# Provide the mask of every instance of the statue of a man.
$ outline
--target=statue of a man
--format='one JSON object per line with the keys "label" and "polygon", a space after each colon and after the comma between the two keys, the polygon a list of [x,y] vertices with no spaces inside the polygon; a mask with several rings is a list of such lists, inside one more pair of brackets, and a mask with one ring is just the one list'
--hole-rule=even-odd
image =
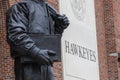
{"label": "statue of a man", "polygon": [[[29,33],[37,33],[45,35],[54,34],[62,34],[63,30],[69,25],[69,21],[67,17],[65,15],[61,15],[56,12],[50,5],[45,2],[45,0],[24,0],[20,2],[15,4],[8,10],[7,15],[7,38],[10,45],[11,50],[11,54],[15,61],[15,80],[54,80],[54,78],[52,70],[52,65],[53,63],[50,57],[50,54],[55,54],[55,51],[49,50],[43,50],[36,46],[35,43],[28,34]],[[29,62],[27,63],[21,62],[21,57],[25,56],[23,55],[26,55],[34,60],[33,62]],[[19,51],[26,51],[27,53],[22,52],[24,53],[17,52],[17,50],[13,48],[17,47],[15,46],[20,46]]]}

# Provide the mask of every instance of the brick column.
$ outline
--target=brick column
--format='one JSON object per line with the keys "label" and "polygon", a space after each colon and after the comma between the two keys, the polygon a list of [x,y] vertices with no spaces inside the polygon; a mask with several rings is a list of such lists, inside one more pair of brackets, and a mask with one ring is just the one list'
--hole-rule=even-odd
{"label": "brick column", "polygon": [[100,80],[108,80],[108,69],[107,60],[106,47],[105,38],[106,40],[105,35],[104,20],[104,16],[103,1],[105,0],[94,0],[95,2],[95,7],[96,21],[97,35],[97,40],[98,44],[97,42],[98,46],[98,51],[99,65],[100,76]]}
{"label": "brick column", "polygon": [[[114,19],[115,33],[116,47],[116,52],[119,53],[120,53],[120,0],[113,0],[113,11]],[[117,80],[120,80],[120,63],[118,66],[118,75],[119,79]]]}
{"label": "brick column", "polygon": [[113,7],[113,1],[115,0],[104,0],[103,2],[104,6],[103,4],[104,12],[104,20],[105,34],[106,40],[105,38],[106,42],[106,50],[108,57],[108,79],[111,80],[118,80],[118,66],[117,57],[109,56],[110,53],[116,53],[117,52],[116,48],[117,48],[116,40],[116,36],[115,29],[116,29],[114,21],[114,15],[115,17]]}
{"label": "brick column", "polygon": [[8,0],[0,0],[0,80],[14,80],[13,65],[13,60],[11,58],[9,52],[10,54],[8,43],[7,45],[6,38],[6,11],[8,7],[8,2],[9,4]]}
{"label": "brick column", "polygon": [[[119,45],[119,41],[118,37],[116,40],[116,36],[119,32],[120,34],[118,27],[119,23],[117,21],[115,25],[115,17],[114,19],[115,15],[117,18],[116,20],[118,20],[118,15],[114,14],[116,13],[114,9],[116,9],[113,7],[117,4],[118,0],[95,0],[96,14],[97,31],[98,45],[99,61],[100,72],[100,76],[101,80],[118,80],[119,75],[118,70],[118,66],[117,57],[109,56],[110,53],[114,53],[119,51],[120,49],[119,47],[120,43]],[[118,9],[115,10],[118,11]],[[118,40],[117,42],[115,41]]]}

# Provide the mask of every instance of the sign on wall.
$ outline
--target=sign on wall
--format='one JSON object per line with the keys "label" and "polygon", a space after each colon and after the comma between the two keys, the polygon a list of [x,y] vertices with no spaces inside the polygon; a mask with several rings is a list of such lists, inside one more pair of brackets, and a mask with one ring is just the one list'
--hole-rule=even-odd
{"label": "sign on wall", "polygon": [[94,0],[60,0],[60,10],[61,14],[66,14],[68,17],[70,21],[70,25],[64,32],[62,39],[62,58],[63,64],[64,76],[64,80],[99,80],[99,75],[98,58],[97,45],[96,30],[95,15]]}

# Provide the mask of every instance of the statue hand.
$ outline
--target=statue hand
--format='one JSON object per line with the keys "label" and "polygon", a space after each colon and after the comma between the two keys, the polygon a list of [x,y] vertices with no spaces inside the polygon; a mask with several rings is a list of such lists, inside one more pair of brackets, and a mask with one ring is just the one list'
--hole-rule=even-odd
{"label": "statue hand", "polygon": [[68,27],[70,23],[66,15],[58,15],[58,18],[60,22],[63,26],[64,29]]}
{"label": "statue hand", "polygon": [[53,62],[49,56],[48,54],[48,50],[40,50],[38,55],[36,56],[37,60],[37,62],[41,63],[39,64],[43,64],[52,65],[53,63]]}

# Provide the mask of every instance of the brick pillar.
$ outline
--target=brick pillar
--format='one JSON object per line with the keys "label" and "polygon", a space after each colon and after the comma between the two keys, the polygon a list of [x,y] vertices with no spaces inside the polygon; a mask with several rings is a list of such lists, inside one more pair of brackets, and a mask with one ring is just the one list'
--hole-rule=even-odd
{"label": "brick pillar", "polygon": [[[119,20],[117,15],[113,12],[115,12],[115,8],[114,6],[117,4],[118,0],[95,0],[96,16],[97,30],[98,46],[99,59],[100,75],[101,80],[118,80],[119,74],[118,70],[118,66],[117,57],[109,56],[110,53],[114,53],[119,51],[120,50],[119,45],[120,45],[119,42],[120,44],[118,37],[116,40],[116,36],[119,32],[120,34],[118,27],[119,23],[117,21],[115,25],[115,17],[114,19],[115,15],[117,18],[116,20]],[[117,12],[119,10],[117,9],[116,9]],[[118,40],[117,42],[115,41]]]}
{"label": "brick pillar", "polygon": [[105,35],[104,20],[104,16],[103,1],[105,0],[94,0],[95,2],[95,7],[96,21],[97,35],[98,52],[99,66],[100,76],[100,80],[108,80],[108,72],[107,57],[106,50]]}
{"label": "brick pillar", "polygon": [[0,80],[14,80],[13,77],[14,79],[13,66],[13,60],[11,58],[9,52],[10,54],[8,43],[7,45],[6,38],[6,11],[8,7],[8,2],[9,4],[8,0],[0,0]]}
{"label": "brick pillar", "polygon": [[116,36],[115,29],[114,16],[115,16],[113,12],[114,12],[113,7],[113,0],[104,0],[103,2],[104,6],[103,4],[104,12],[104,22],[105,30],[105,34],[106,40],[105,38],[106,42],[106,50],[108,57],[108,79],[111,80],[118,80],[118,66],[117,57],[109,56],[110,53],[114,53],[117,52],[116,47],[117,47],[116,44]]}
{"label": "brick pillar", "polygon": [[[115,33],[116,47],[116,52],[119,53],[120,53],[120,0],[113,0],[113,11],[114,19]],[[120,63],[118,66],[118,74],[119,80],[120,80]]]}

